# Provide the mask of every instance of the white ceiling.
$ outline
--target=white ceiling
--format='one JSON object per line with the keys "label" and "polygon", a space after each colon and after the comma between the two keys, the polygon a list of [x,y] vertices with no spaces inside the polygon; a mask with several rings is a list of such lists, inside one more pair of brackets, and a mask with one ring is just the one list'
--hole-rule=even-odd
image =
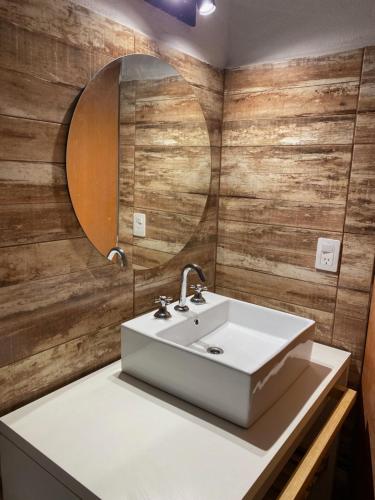
{"label": "white ceiling", "polygon": [[269,62],[303,56],[317,55],[361,47],[368,45],[375,45],[375,0],[217,0],[217,9],[214,15],[206,17],[198,16],[196,28],[192,28],[185,25],[141,0],[74,0],[76,2],[192,55],[219,67],[232,67],[254,63]]}

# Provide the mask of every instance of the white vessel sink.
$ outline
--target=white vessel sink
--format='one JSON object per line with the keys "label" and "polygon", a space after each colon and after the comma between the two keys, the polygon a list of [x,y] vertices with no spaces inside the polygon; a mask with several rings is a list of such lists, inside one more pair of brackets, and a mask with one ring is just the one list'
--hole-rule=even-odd
{"label": "white vessel sink", "polygon": [[122,349],[122,371],[179,397],[243,427],[248,427],[277,400],[309,364],[315,321],[218,295],[205,291],[206,305],[195,305],[188,301],[190,311],[183,313],[175,311],[172,304],[168,308],[172,315],[169,320],[156,319],[151,312],[123,324],[121,333]]}

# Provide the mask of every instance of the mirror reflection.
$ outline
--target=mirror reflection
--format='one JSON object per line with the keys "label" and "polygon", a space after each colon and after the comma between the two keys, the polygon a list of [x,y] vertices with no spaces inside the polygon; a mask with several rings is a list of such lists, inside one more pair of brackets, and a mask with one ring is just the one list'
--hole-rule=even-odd
{"label": "mirror reflection", "polygon": [[73,117],[69,135],[67,158],[68,180],[73,205],[82,226],[90,240],[102,254],[120,263],[124,263],[123,251],[126,256],[126,266],[132,265],[136,269],[148,269],[165,263],[184,248],[199,224],[206,205],[211,176],[211,159],[209,137],[203,112],[192,87],[171,65],[157,58],[145,55],[130,55],[113,62],[101,70],[90,83],[81,97]]}

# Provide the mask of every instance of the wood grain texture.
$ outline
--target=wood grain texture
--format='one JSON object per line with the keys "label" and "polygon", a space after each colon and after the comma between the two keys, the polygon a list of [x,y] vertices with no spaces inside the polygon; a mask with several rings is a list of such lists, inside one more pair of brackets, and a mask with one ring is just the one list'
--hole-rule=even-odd
{"label": "wood grain texture", "polygon": [[375,143],[367,145],[354,145],[353,160],[350,179],[350,186],[349,190],[345,231],[350,233],[375,234]]}
{"label": "wood grain texture", "polygon": [[239,146],[294,145],[330,145],[351,144],[354,130],[355,117],[352,113],[348,115],[321,117],[272,118],[270,119],[224,121],[223,126],[223,146]]}
{"label": "wood grain texture", "polygon": [[258,91],[270,88],[302,86],[322,84],[328,84],[354,81],[358,81],[361,73],[362,60],[363,50],[357,50],[344,53],[341,53],[318,57],[300,58],[278,63],[270,64],[253,65],[248,67],[244,67],[228,71],[226,75],[225,88],[225,93],[241,93]]}
{"label": "wood grain texture", "polygon": [[337,282],[337,273],[319,273],[315,269],[316,240],[322,236],[335,239],[340,239],[340,233],[328,234],[312,230],[269,225],[255,224],[221,220],[218,229],[218,249],[217,262],[222,265],[263,272],[280,276],[335,286]]}
{"label": "wood grain texture", "polygon": [[64,164],[58,164],[38,162],[0,161],[0,205],[11,204],[44,203],[65,203],[69,201],[67,189],[66,173]]}
{"label": "wood grain texture", "polygon": [[[150,273],[143,271],[137,276],[137,289],[133,285],[133,273],[119,271],[96,252],[84,236],[71,207],[65,176],[65,151],[68,127],[75,100],[94,73],[114,58],[134,51],[134,33],[129,29],[68,1],[55,3],[44,0],[9,0],[0,3],[0,73],[2,92],[0,124],[0,221],[2,240],[0,248],[0,413],[37,397],[109,362],[120,358],[119,323],[133,316],[133,298],[136,297],[138,312],[152,308],[155,293],[169,292],[167,285],[176,286],[181,267],[188,261],[196,261],[204,266],[212,286],[214,282],[215,233],[211,217],[219,177],[215,174],[215,189],[204,212],[201,224],[189,248],[160,270]],[[206,64],[167,48],[169,58],[196,88],[204,89],[206,99],[215,93],[206,108],[211,108],[223,92],[223,74]],[[158,124],[144,124],[144,133],[137,134],[140,145],[155,146],[165,133],[171,134],[171,146],[211,146],[203,121],[198,124],[191,122],[189,134],[171,122],[165,125],[177,128],[175,132],[159,130]],[[171,211],[172,199],[155,191],[155,200],[165,212]],[[153,41],[137,35],[147,45],[158,53],[162,52]],[[181,193],[185,216],[194,210]],[[201,209],[205,208],[200,193],[191,193]],[[127,126],[127,138],[136,132],[130,122]],[[220,125],[215,123],[216,141]],[[130,152],[123,149],[124,159]],[[217,166],[217,150],[213,155]],[[137,247],[146,254],[151,251]],[[217,111],[211,118],[217,121]],[[148,253],[149,260],[157,257]]]}
{"label": "wood grain texture", "polygon": [[[351,147],[300,147],[224,147],[222,153],[222,160],[220,194],[226,196],[235,196],[262,199],[274,199],[292,201],[306,201],[313,203],[328,202],[345,205],[351,156]],[[249,179],[248,183],[244,179]]]}
{"label": "wood grain texture", "polygon": [[[375,471],[375,389],[374,384],[375,378],[374,374],[375,366],[375,302],[374,285],[372,291],[372,295],[370,317],[368,327],[367,339],[364,360],[362,380],[362,392],[365,424],[368,431],[372,465],[372,471]],[[375,487],[375,477],[373,474],[373,481]]]}
{"label": "wood grain texture", "polygon": [[[354,354],[350,381],[357,384],[366,330],[366,303],[372,278],[374,254],[373,146],[375,142],[374,97],[374,51],[366,48],[363,62],[363,50],[359,50],[315,58],[307,58],[272,64],[255,65],[226,71],[223,123],[223,140],[219,214],[217,287],[232,296],[293,312],[294,307],[301,308],[299,314],[314,318],[317,322],[319,340],[350,350]],[[338,273],[324,273],[315,270],[315,253],[318,238],[325,236],[343,241],[341,269]],[[352,152],[355,139],[354,158]]]}

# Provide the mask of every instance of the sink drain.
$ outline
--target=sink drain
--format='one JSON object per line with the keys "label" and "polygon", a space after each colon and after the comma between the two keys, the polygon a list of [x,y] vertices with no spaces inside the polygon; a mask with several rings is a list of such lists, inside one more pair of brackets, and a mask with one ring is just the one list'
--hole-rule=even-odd
{"label": "sink drain", "polygon": [[209,346],[206,351],[211,354],[216,355],[223,354],[224,352],[224,350],[222,348],[214,346]]}

